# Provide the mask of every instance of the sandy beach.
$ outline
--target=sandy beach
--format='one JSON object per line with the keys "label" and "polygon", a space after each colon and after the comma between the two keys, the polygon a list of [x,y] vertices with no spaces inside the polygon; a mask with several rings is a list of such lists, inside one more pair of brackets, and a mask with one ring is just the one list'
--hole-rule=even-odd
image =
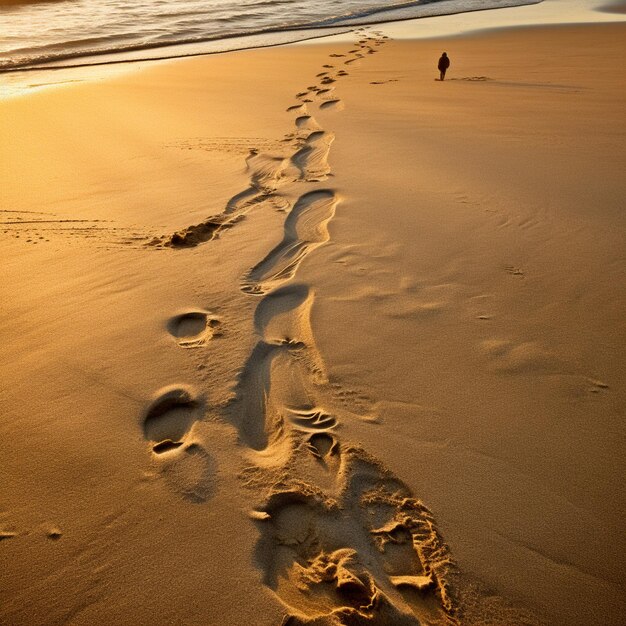
{"label": "sandy beach", "polygon": [[[0,101],[0,147],[2,407],[0,469],[0,625],[193,624],[276,626],[400,625],[619,626],[626,615],[624,513],[626,375],[625,256],[626,24],[504,28],[440,39],[397,39],[385,25],[360,28],[345,39],[135,65],[116,76],[66,83]],[[437,58],[445,49],[453,62],[445,81],[438,81]]]}

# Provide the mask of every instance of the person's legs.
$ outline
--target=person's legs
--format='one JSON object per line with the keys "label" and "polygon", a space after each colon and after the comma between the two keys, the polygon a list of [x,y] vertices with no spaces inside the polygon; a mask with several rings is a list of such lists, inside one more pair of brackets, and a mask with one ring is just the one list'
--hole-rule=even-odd
{"label": "person's legs", "polygon": [[446,71],[444,70],[440,70],[440,81],[442,81],[444,80]]}

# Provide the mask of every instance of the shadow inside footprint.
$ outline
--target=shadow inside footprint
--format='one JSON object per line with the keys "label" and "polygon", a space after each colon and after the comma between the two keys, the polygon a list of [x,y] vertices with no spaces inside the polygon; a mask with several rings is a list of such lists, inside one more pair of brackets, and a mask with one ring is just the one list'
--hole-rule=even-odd
{"label": "shadow inside footprint", "polygon": [[182,441],[175,442],[170,439],[166,439],[153,446],[153,451],[158,454],[161,454],[178,448],[183,445]]}
{"label": "shadow inside footprint", "polygon": [[309,437],[308,441],[309,447],[314,456],[322,460],[338,452],[338,443],[333,436],[327,433],[315,433]]}
{"label": "shadow inside footprint", "polygon": [[149,441],[153,442],[153,451],[157,454],[162,454],[180,447],[183,439],[198,418],[199,400],[195,398],[189,390],[183,387],[174,387],[164,390],[150,406],[146,413],[143,424],[144,437]]}
{"label": "shadow inside footprint", "polygon": [[338,99],[334,99],[330,100],[323,101],[318,107],[323,110],[328,110],[332,109],[337,110],[342,110],[344,107],[342,101]]}

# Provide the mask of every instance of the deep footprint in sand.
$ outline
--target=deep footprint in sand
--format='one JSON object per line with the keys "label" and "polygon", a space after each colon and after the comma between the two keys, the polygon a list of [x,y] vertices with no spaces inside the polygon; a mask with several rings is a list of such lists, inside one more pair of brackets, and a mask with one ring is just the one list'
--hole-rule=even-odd
{"label": "deep footprint in sand", "polygon": [[336,439],[328,433],[321,432],[319,433],[315,433],[310,436],[307,443],[313,455],[320,460],[324,460],[328,457],[338,454],[339,445]]}
{"label": "deep footprint in sand", "polygon": [[177,341],[178,345],[184,348],[196,348],[201,346],[218,334],[217,329],[221,322],[208,311],[200,310],[193,310],[177,315],[169,320],[167,326],[169,332]]}
{"label": "deep footprint in sand", "polygon": [[206,501],[213,494],[216,471],[216,467],[213,459],[199,442],[193,440],[194,425],[201,417],[202,402],[190,388],[183,386],[172,386],[162,390],[150,405],[144,417],[143,426],[144,437],[151,444],[153,466],[172,491],[190,502],[199,503]]}
{"label": "deep footprint in sand", "polygon": [[[338,482],[331,494],[298,480],[275,488],[256,517],[261,534],[256,553],[257,559],[265,574],[263,582],[296,612],[283,624],[388,624],[414,626],[421,624],[458,624],[446,585],[449,558],[447,550],[436,529],[430,513],[422,503],[412,497],[407,488],[375,459],[357,447],[341,448],[342,464],[337,476]],[[334,454],[338,444],[332,436],[321,432],[312,436],[307,443],[320,461]]]}
{"label": "deep footprint in sand", "polygon": [[236,194],[229,200],[221,213],[210,216],[202,222],[184,228],[168,236],[157,237],[145,245],[183,249],[193,247],[218,238],[221,232],[234,226],[242,221],[248,212],[262,205],[273,201],[278,188],[285,180],[285,168],[291,165],[289,159],[271,154],[262,153],[253,147],[246,158],[246,165],[250,175],[250,183],[248,188]]}
{"label": "deep footprint in sand", "polygon": [[310,321],[310,313],[313,302],[313,295],[307,285],[289,285],[272,291],[261,300],[255,312],[255,329],[259,339],[240,375],[232,408],[232,418],[239,431],[241,441],[255,451],[280,451],[279,455],[265,454],[266,461],[272,458],[286,458],[301,437],[335,428],[336,419],[319,408],[316,400],[317,386],[327,382],[325,369],[313,338]]}
{"label": "deep footprint in sand", "polygon": [[193,425],[200,417],[201,401],[190,388],[183,386],[171,386],[162,390],[148,408],[143,419],[143,431],[145,439],[150,442],[154,453],[158,455],[172,451],[182,446],[186,436],[190,431]]}

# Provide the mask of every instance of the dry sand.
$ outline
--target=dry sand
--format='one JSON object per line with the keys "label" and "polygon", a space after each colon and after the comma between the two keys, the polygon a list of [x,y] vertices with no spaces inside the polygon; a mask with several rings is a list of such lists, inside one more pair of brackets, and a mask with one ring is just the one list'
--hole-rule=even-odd
{"label": "dry sand", "polygon": [[[287,47],[157,64],[112,80],[66,86],[0,102],[3,277],[0,556],[0,624],[187,624],[369,624],[620,625],[626,610],[624,587],[624,232],[624,25],[509,30],[444,40],[392,42],[370,28],[348,43]],[[448,81],[434,81],[437,57],[445,48],[453,61]]]}

